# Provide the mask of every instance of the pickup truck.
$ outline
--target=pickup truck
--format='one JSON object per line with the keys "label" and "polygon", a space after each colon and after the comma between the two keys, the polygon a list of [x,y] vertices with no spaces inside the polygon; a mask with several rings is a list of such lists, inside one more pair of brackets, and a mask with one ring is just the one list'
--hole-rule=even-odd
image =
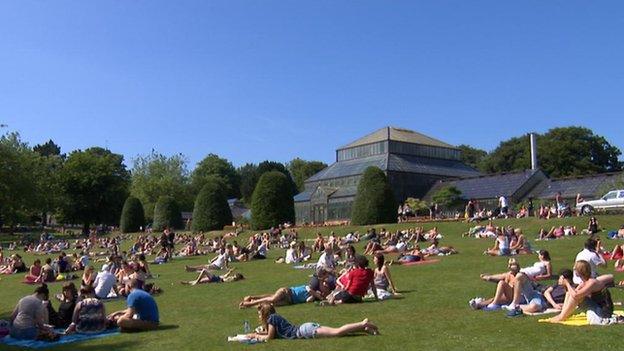
{"label": "pickup truck", "polygon": [[580,213],[585,215],[592,214],[596,210],[608,211],[609,210],[624,210],[624,190],[614,190],[609,192],[599,199],[586,201],[581,202],[576,205],[576,210]]}

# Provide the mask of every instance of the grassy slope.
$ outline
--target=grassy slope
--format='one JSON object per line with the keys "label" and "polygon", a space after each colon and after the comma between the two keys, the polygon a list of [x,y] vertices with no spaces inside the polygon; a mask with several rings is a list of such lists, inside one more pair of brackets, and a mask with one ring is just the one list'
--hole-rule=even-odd
{"label": "grassy slope", "polygon": [[[488,240],[461,238],[461,233],[470,226],[464,223],[437,223],[445,237],[441,243],[454,246],[460,250],[460,255],[443,257],[441,263],[423,266],[403,267],[393,266],[391,270],[398,289],[404,291],[405,299],[336,307],[317,307],[312,304],[283,307],[277,311],[294,323],[313,321],[332,326],[354,321],[367,317],[380,326],[382,335],[378,337],[348,337],[337,339],[290,341],[272,341],[266,345],[249,346],[257,350],[326,349],[385,349],[389,348],[410,349],[484,349],[500,344],[501,340],[513,340],[515,349],[577,348],[581,345],[593,345],[595,349],[615,348],[623,327],[587,327],[579,328],[537,323],[537,317],[507,319],[502,312],[474,312],[466,305],[469,299],[476,296],[488,296],[493,294],[495,285],[478,280],[479,273],[504,271],[506,264],[504,258],[482,256],[482,251],[492,243]],[[204,264],[209,257],[194,257],[151,268],[160,276],[155,282],[166,291],[157,298],[161,314],[161,320],[166,329],[155,332],[111,337],[80,344],[80,350],[122,350],[154,348],[189,349],[242,349],[248,346],[226,342],[226,336],[241,332],[243,321],[248,320],[256,324],[255,309],[239,310],[236,305],[245,294],[271,292],[279,287],[296,285],[306,282],[311,271],[295,270],[284,264],[278,265],[271,260],[234,264],[249,279],[231,284],[212,284],[195,287],[181,286],[176,282],[193,278],[194,274],[182,272],[184,264]],[[546,242],[532,242],[536,247],[550,250],[555,271],[570,266],[586,237],[579,237]],[[32,291],[33,287],[18,283],[22,276],[4,276],[0,282],[0,318],[6,318],[20,297]],[[520,226],[531,239],[540,227],[563,223],[585,227],[586,217],[562,220],[540,221],[534,219],[522,220],[500,220],[496,224]],[[598,219],[603,227],[613,229],[624,223],[624,216],[603,216]],[[326,235],[333,229],[339,234],[347,233],[350,227],[334,227],[320,230]],[[108,312],[123,308],[123,302],[110,302],[106,304]],[[522,255],[519,259],[522,266],[531,265],[537,258]],[[613,288],[614,301],[624,300],[623,292]],[[316,229],[302,229],[300,233],[309,238],[315,234]],[[412,226],[395,224],[386,226],[391,230]],[[58,293],[61,285],[53,284],[52,293]],[[282,252],[274,250],[270,254],[272,259]],[[65,350],[74,349],[74,344],[57,349]],[[32,262],[32,256],[26,256],[27,263]],[[614,242],[605,240],[610,249]],[[429,228],[434,224],[425,224],[425,229]],[[603,272],[614,272],[610,267]],[[615,279],[624,279],[621,273]]]}

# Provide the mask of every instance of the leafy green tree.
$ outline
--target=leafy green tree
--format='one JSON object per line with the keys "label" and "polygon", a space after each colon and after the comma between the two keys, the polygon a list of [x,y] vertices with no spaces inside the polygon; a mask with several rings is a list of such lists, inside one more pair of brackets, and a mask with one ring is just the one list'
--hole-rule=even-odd
{"label": "leafy green tree", "polygon": [[5,224],[9,225],[12,231],[16,224],[27,222],[29,218],[36,210],[43,195],[40,190],[39,183],[39,176],[41,173],[40,160],[40,156],[29,148],[27,144],[21,141],[19,134],[15,133],[10,133],[0,136],[0,225]]}
{"label": "leafy green tree", "polygon": [[60,172],[60,187],[63,197],[61,208],[62,216],[66,221],[83,224],[83,231],[87,232],[91,224],[116,224],[120,218],[121,209],[128,194],[130,182],[130,175],[123,163],[123,156],[99,147],[93,147],[83,151],[79,150],[70,153]]}
{"label": "leafy green tree", "polygon": [[411,208],[413,213],[417,215],[428,215],[429,213],[429,207],[426,201],[419,199],[410,197],[405,200],[405,203]]}
{"label": "leafy green tree", "polygon": [[270,171],[264,173],[260,178],[252,197],[252,225],[254,229],[264,229],[276,226],[283,223],[290,222],[294,222],[295,213],[294,212],[294,204],[290,180],[282,172],[276,171]]}
{"label": "leafy green tree", "polygon": [[120,229],[122,233],[129,233],[136,232],[140,231],[141,227],[145,225],[145,219],[143,206],[138,198],[131,196],[129,196],[126,200],[123,207],[121,215],[120,224]]}
{"label": "leafy green tree", "polygon": [[457,147],[461,150],[461,156],[460,160],[464,163],[478,170],[482,170],[484,160],[488,155],[486,151],[466,145],[462,144]]}
{"label": "leafy green tree", "polygon": [[197,194],[207,182],[209,177],[216,177],[220,178],[225,186],[225,195],[230,198],[236,198],[240,197],[240,177],[233,165],[227,159],[221,158],[218,155],[210,154],[200,162],[199,162],[192,174],[191,179],[192,188],[194,193]]}
{"label": "leafy green tree", "polygon": [[287,163],[287,168],[291,174],[294,181],[297,187],[298,192],[304,191],[304,183],[306,179],[322,170],[327,167],[327,164],[319,161],[306,161],[299,158],[296,158]]}
{"label": "leafy green tree", "polygon": [[389,182],[384,172],[377,167],[371,166],[366,169],[363,174],[358,185],[356,196],[352,208],[352,217],[351,221],[353,225],[364,225],[396,222],[397,216],[397,205]]}
{"label": "leafy green tree", "polygon": [[[542,135],[537,135],[538,151],[538,161],[539,167],[552,177],[559,177],[585,175],[622,170],[622,163],[618,159],[621,152],[618,148],[612,145],[603,137],[595,134],[589,129],[582,127],[563,127],[561,128],[554,128]],[[528,135],[512,138],[503,142],[492,152],[486,158],[483,162],[483,169],[488,172],[493,173],[530,169],[530,143]]]}
{"label": "leafy green tree", "polygon": [[143,203],[146,219],[149,221],[153,220],[155,204],[161,196],[168,196],[173,197],[183,210],[191,210],[193,206],[193,197],[190,190],[189,181],[189,173],[187,169],[187,159],[181,154],[179,154],[168,157],[154,151],[148,155],[144,156],[139,156],[134,159],[134,165],[132,172],[131,194],[139,199]]}
{"label": "leafy green tree", "polygon": [[258,179],[257,172],[257,165],[252,163],[248,163],[243,166],[236,169],[240,179],[240,191],[242,199],[245,203],[250,204],[255,187]]}
{"label": "leafy green tree", "polygon": [[199,193],[196,199],[193,213],[192,230],[196,232],[202,231],[221,230],[224,226],[232,224],[232,214],[227,199],[224,185],[222,179],[215,176],[205,178],[203,189]]}
{"label": "leafy green tree", "polygon": [[161,231],[166,228],[183,229],[184,225],[182,220],[180,208],[174,198],[167,196],[161,196],[156,203],[154,211],[154,216],[153,229],[157,231]]}
{"label": "leafy green tree", "polygon": [[61,155],[61,148],[50,139],[45,143],[37,145],[33,147],[33,150],[42,156],[46,157],[53,156],[59,156],[63,158],[64,158],[64,155]]}
{"label": "leafy green tree", "polygon": [[444,208],[451,208],[459,205],[462,203],[461,194],[462,194],[460,190],[453,186],[445,186],[437,191],[432,197],[433,201]]}
{"label": "leafy green tree", "polygon": [[257,174],[258,180],[265,173],[273,171],[277,171],[285,175],[288,181],[288,188],[290,189],[292,196],[296,195],[298,192],[297,187],[293,180],[291,175],[285,165],[279,162],[271,161],[264,161],[260,163],[259,162],[257,170]]}

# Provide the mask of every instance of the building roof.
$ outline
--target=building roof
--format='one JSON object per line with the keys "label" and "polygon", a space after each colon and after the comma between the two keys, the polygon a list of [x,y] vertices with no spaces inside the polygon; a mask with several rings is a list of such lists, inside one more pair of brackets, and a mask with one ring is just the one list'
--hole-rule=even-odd
{"label": "building roof", "polygon": [[388,140],[424,145],[439,147],[456,149],[456,147],[441,141],[411,130],[387,126],[376,131],[339,148],[339,150],[373,143]]}
{"label": "building roof", "polygon": [[560,192],[563,198],[574,198],[578,194],[585,198],[599,197],[603,187],[607,187],[615,182],[620,177],[624,175],[624,172],[617,172],[613,173],[607,173],[581,177],[575,177],[555,179],[548,180],[545,184],[532,192],[531,196],[544,199],[554,199],[557,193]]}
{"label": "building roof", "polygon": [[318,173],[307,179],[306,182],[312,182],[329,179],[359,175],[363,173],[365,169],[371,166],[375,166],[384,171],[406,172],[411,173],[426,174],[453,177],[473,177],[480,174],[479,172],[457,160],[436,159],[432,158],[408,155],[386,154],[380,154],[363,158],[341,161],[334,163]]}
{"label": "building roof", "polygon": [[530,170],[518,172],[495,174],[463,179],[437,182],[425,197],[430,198],[441,188],[445,186],[453,186],[462,192],[461,197],[465,199],[484,199],[497,198],[502,195],[508,197],[513,195],[537,172],[542,171]]}

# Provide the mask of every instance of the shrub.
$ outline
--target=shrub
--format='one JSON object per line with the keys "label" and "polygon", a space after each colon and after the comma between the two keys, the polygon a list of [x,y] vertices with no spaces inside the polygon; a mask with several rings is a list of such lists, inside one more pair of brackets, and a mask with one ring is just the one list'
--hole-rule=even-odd
{"label": "shrub", "polygon": [[391,188],[385,173],[380,169],[372,166],[367,168],[363,174],[358,186],[357,193],[353,204],[352,213],[352,224],[357,225],[364,225],[396,222],[396,211],[397,205]]}
{"label": "shrub", "polygon": [[461,194],[462,194],[460,190],[453,186],[445,186],[439,190],[432,196],[432,200],[436,203],[444,208],[448,209],[453,207],[458,206],[462,203]]}
{"label": "shrub", "polygon": [[193,213],[192,230],[196,232],[201,231],[220,230],[226,225],[230,225],[232,221],[232,214],[224,191],[225,187],[222,181],[214,177],[207,177],[204,185],[196,198]]}
{"label": "shrub", "polygon": [[251,211],[252,209],[252,225],[254,229],[264,229],[276,226],[286,222],[293,222],[295,217],[291,183],[289,179],[282,173],[277,171],[271,171],[263,174],[260,178],[253,193]]}
{"label": "shrub", "polygon": [[120,220],[120,229],[122,233],[137,232],[141,230],[141,227],[145,225],[145,219],[143,206],[139,199],[135,197],[129,196],[126,200],[123,207]]}
{"label": "shrub", "polygon": [[162,196],[164,197],[160,197],[156,203],[154,211],[154,217],[153,230],[160,231],[167,227],[176,229],[180,229],[184,228],[179,207],[175,200],[171,197]]}

